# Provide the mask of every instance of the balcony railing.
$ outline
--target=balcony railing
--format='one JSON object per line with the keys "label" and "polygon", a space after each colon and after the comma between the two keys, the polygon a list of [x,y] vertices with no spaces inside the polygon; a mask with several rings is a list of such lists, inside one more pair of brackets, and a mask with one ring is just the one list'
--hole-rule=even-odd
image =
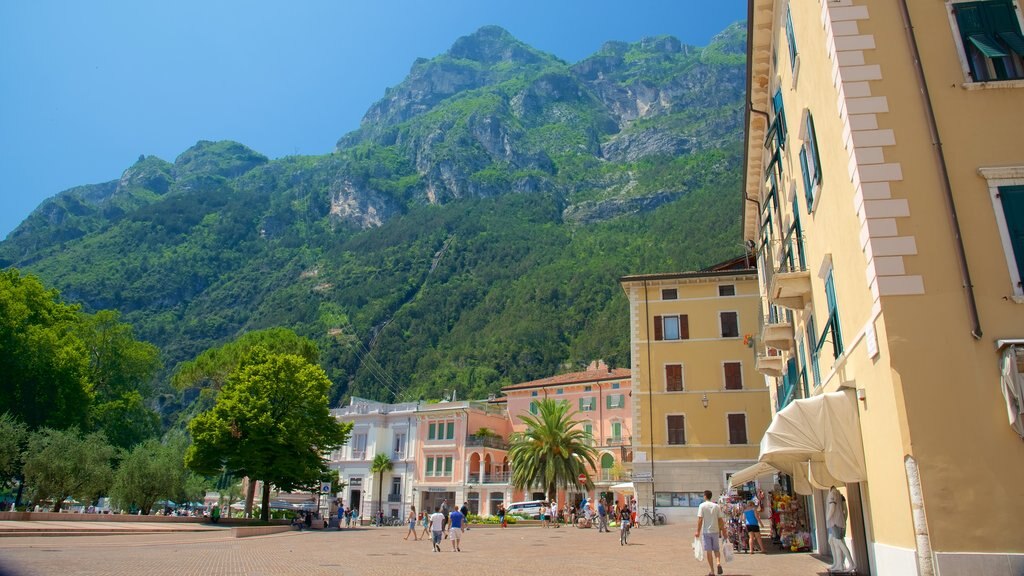
{"label": "balcony railing", "polygon": [[630,471],[614,471],[611,469],[602,469],[598,479],[603,482],[618,482],[630,480],[632,476]]}
{"label": "balcony railing", "polygon": [[398,503],[402,501],[402,495],[400,494],[388,494],[387,499],[388,503]]}
{"label": "balcony railing", "polygon": [[510,472],[499,472],[501,473],[484,474],[483,479],[483,483],[487,483],[489,484],[493,483],[502,484],[510,482]]}
{"label": "balcony railing", "polygon": [[606,438],[606,446],[624,446],[631,445],[632,441],[631,436],[619,436],[615,437],[610,437]]}
{"label": "balcony railing", "polygon": [[760,340],[764,345],[781,350],[789,351],[793,348],[794,334],[794,329],[792,321],[792,312],[787,310],[785,315],[779,313],[772,305],[772,313],[763,318],[761,327]]}
{"label": "balcony railing", "polygon": [[507,444],[503,438],[499,436],[488,436],[468,435],[466,441],[466,447],[482,447],[503,450],[507,450]]}
{"label": "balcony railing", "polygon": [[762,246],[761,262],[764,275],[771,277],[766,278],[769,300],[774,305],[792,310],[803,310],[811,296],[811,288],[810,275],[806,266],[802,234],[799,227],[794,226],[790,228],[785,238],[780,241],[775,240]]}
{"label": "balcony railing", "polygon": [[778,377],[782,375],[785,362],[781,353],[772,354],[768,353],[759,353],[756,358],[755,367],[757,371],[767,376]]}
{"label": "balcony railing", "polygon": [[351,460],[365,460],[366,454],[366,450],[351,450]]}
{"label": "balcony railing", "polygon": [[399,461],[404,460],[406,457],[404,450],[400,452],[392,452],[390,457],[392,461]]}

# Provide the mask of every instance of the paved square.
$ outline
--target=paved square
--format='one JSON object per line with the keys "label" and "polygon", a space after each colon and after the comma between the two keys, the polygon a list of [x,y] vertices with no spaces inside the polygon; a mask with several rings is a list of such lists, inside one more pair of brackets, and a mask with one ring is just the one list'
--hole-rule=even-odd
{"label": "paved square", "polygon": [[[693,558],[690,546],[693,526],[674,525],[633,530],[628,547],[620,547],[618,533],[603,534],[592,529],[517,527],[504,530],[489,527],[473,528],[463,536],[461,553],[452,553],[450,540],[442,540],[443,553],[433,553],[429,539],[404,542],[405,528],[363,528],[344,531],[289,532],[275,535],[236,539],[225,529],[203,532],[152,533],[135,535],[18,537],[0,539],[0,572],[3,576],[134,575],[303,575],[394,575],[457,572],[473,576],[544,575],[567,575],[636,576],[640,574],[705,575],[708,567]],[[827,565],[809,554],[772,553],[765,555],[737,555],[733,562],[725,564],[725,575],[788,576],[825,575]]]}

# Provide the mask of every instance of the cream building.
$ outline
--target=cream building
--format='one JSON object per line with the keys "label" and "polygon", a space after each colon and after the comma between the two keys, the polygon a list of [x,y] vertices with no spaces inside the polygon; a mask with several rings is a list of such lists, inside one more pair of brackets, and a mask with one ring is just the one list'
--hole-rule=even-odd
{"label": "cream building", "polygon": [[[1019,114],[1024,100],[1024,42],[1020,4],[1009,1],[807,0],[749,0],[744,237],[757,251],[764,312],[771,319],[758,342],[759,368],[787,392],[773,404],[782,407],[765,437],[759,459],[791,475],[796,490],[812,494],[820,549],[825,549],[822,489],[835,484],[845,493],[851,508],[847,533],[861,574],[1024,574],[1024,542],[1019,529],[1024,450],[1021,410],[1024,321],[1024,163]],[[804,432],[809,440],[799,447],[775,427]]]}
{"label": "cream building", "polygon": [[747,345],[760,325],[760,303],[756,272],[751,268],[695,272],[626,276],[619,280],[629,299],[633,404],[633,478],[639,505],[666,516],[670,522],[693,521],[704,490],[711,489],[717,496],[726,489],[730,475],[751,465],[757,458],[759,441],[770,420],[769,394],[763,378],[755,371],[754,355]]}

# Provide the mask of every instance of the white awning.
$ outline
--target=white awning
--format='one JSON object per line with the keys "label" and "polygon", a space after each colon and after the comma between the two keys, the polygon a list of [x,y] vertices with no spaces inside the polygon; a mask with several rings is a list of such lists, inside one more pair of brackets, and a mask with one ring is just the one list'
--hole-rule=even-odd
{"label": "white awning", "polygon": [[862,482],[866,478],[857,402],[853,389],[795,401],[778,412],[762,439],[759,460],[791,476],[794,481],[794,488],[798,493],[809,494],[812,487],[823,489],[835,484]]}
{"label": "white awning", "polygon": [[634,483],[630,482],[624,482],[626,483],[621,483],[613,485],[609,488],[616,491],[635,491]]}
{"label": "white awning", "polygon": [[762,462],[758,462],[733,474],[730,478],[729,483],[730,488],[738,487],[763,476],[767,476],[776,474],[780,471],[769,464]]}

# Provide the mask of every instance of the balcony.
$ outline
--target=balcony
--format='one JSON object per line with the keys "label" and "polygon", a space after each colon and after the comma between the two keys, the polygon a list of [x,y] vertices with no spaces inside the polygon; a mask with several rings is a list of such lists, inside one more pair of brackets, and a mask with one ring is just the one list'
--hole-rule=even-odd
{"label": "balcony", "polygon": [[351,460],[357,460],[361,461],[366,459],[366,450],[351,450]]}
{"label": "balcony", "polygon": [[502,450],[507,450],[507,444],[503,438],[499,436],[486,436],[468,435],[466,441],[466,447],[481,447]]}
{"label": "balcony", "polygon": [[781,354],[757,354],[755,367],[758,372],[767,376],[777,377],[782,376],[785,364],[785,362]]}
{"label": "balcony", "polygon": [[499,472],[501,473],[484,474],[482,482],[486,484],[507,484],[510,480],[510,472]]}
{"label": "balcony", "polygon": [[777,314],[773,314],[765,317],[761,327],[760,341],[766,346],[780,350],[787,351],[791,351],[793,347],[794,337],[795,334],[790,312],[786,317],[781,317]]}
{"label": "balcony", "polygon": [[779,255],[777,267],[772,274],[769,284],[768,300],[776,306],[793,310],[804,310],[811,298],[811,279],[805,263],[803,240],[799,226],[790,229],[785,239],[778,244]]}
{"label": "balcony", "polygon": [[631,436],[626,437],[610,437],[606,438],[606,443],[605,445],[610,447],[615,446],[627,446],[632,444]]}
{"label": "balcony", "polygon": [[399,452],[392,452],[389,458],[393,461],[403,461],[406,457],[404,450]]}
{"label": "balcony", "polygon": [[631,471],[617,471],[613,469],[602,469],[599,477],[599,481],[604,482],[619,482],[631,480],[632,476]]}
{"label": "balcony", "polygon": [[392,503],[398,503],[402,502],[402,495],[400,494],[388,494],[387,497],[387,502]]}

